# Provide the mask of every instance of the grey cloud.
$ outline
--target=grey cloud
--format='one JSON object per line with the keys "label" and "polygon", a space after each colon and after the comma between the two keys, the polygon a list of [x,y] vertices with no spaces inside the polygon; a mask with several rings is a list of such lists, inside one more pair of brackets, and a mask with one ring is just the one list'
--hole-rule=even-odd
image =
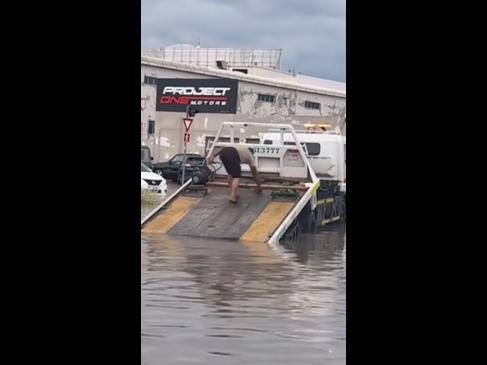
{"label": "grey cloud", "polygon": [[346,58],[345,45],[345,0],[243,0],[239,1],[197,0],[142,0],[142,47],[162,47],[174,44],[185,43],[196,44],[199,38],[203,47],[260,48],[283,48],[283,69],[293,69],[307,75],[342,81],[346,80],[345,67]]}

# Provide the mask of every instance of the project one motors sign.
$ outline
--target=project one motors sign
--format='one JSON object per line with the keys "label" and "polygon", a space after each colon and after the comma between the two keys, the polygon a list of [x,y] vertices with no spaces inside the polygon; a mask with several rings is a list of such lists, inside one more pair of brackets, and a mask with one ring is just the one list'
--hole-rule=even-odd
{"label": "project one motors sign", "polygon": [[157,98],[156,111],[186,112],[186,107],[189,105],[194,106],[201,113],[236,113],[238,81],[229,79],[158,79],[157,84]]}

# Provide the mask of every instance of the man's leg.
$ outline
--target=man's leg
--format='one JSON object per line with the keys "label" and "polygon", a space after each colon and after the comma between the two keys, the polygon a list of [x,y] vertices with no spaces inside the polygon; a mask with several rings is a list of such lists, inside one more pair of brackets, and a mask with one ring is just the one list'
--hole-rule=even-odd
{"label": "man's leg", "polygon": [[227,176],[228,184],[228,185],[230,189],[230,200],[233,200],[233,185],[232,187],[233,178],[232,176],[228,174]]}
{"label": "man's leg", "polygon": [[256,182],[257,186],[257,190],[258,192],[262,192],[262,190],[259,176],[256,167],[251,165],[250,167],[251,169],[252,174]]}
{"label": "man's leg", "polygon": [[231,194],[230,198],[231,200],[236,202],[238,198],[238,194],[239,178],[234,178],[232,179],[231,188]]}

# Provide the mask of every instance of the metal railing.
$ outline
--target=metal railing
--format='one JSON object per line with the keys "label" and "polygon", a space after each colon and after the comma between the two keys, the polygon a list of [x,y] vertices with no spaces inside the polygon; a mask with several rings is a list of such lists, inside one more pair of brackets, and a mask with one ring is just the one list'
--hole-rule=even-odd
{"label": "metal railing", "polygon": [[156,49],[141,49],[141,55],[151,57],[158,58],[169,61],[205,67],[216,67],[216,61],[225,61],[231,67],[247,67],[256,66],[267,67],[279,70],[281,67],[282,49],[253,49],[231,48],[212,48],[167,47]]}

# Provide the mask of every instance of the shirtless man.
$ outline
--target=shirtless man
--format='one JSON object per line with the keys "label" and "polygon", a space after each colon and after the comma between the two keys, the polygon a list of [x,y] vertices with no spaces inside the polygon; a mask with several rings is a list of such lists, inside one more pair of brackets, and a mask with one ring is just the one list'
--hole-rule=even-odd
{"label": "shirtless man", "polygon": [[257,184],[256,192],[261,192],[262,190],[256,166],[251,150],[243,144],[232,144],[232,146],[224,147],[215,147],[211,156],[209,157],[208,162],[212,164],[214,157],[219,156],[228,174],[229,185],[231,189],[230,198],[230,202],[235,203],[238,201],[238,193],[239,179],[241,176],[241,163],[247,163],[250,167],[253,176]]}

